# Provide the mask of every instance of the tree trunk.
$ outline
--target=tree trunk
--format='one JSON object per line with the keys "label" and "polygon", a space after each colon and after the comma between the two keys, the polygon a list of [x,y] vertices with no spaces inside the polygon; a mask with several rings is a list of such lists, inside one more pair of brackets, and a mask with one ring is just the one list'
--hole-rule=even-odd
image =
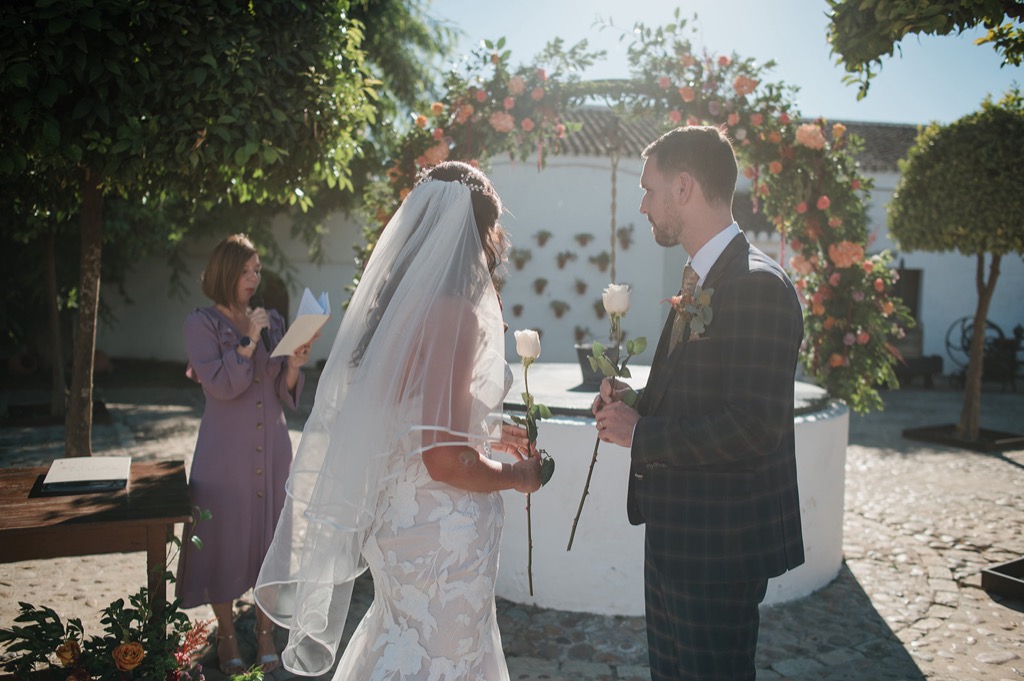
{"label": "tree trunk", "polygon": [[101,267],[103,215],[103,197],[97,178],[86,168],[83,176],[81,218],[81,269],[78,299],[78,315],[74,344],[70,401],[66,427],[65,456],[91,456],[92,403],[94,354]]}
{"label": "tree trunk", "polygon": [[965,377],[964,400],[960,417],[956,430],[958,436],[969,441],[974,441],[978,439],[980,427],[980,406],[987,314],[999,274],[1001,256],[993,253],[987,284],[984,275],[984,252],[977,254],[976,287],[978,294],[978,302],[974,318],[968,365]]}
{"label": "tree trunk", "polygon": [[52,372],[50,408],[51,416],[66,416],[67,406],[67,389],[64,372],[62,335],[59,319],[58,297],[56,276],[55,247],[56,234],[51,232],[46,236],[45,258],[48,292],[48,312],[52,346]]}

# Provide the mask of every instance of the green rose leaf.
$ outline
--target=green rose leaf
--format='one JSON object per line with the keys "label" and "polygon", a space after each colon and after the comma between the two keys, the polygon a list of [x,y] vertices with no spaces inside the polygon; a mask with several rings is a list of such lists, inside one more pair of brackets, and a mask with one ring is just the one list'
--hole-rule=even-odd
{"label": "green rose leaf", "polygon": [[540,478],[541,486],[545,486],[552,477],[555,469],[555,462],[553,458],[545,454],[542,459],[540,474]]}

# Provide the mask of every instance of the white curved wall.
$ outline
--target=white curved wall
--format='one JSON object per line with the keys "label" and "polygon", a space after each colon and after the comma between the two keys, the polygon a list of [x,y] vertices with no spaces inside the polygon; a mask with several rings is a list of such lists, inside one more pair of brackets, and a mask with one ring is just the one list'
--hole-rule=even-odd
{"label": "white curved wall", "polygon": [[[644,611],[643,585],[644,527],[628,525],[625,506],[629,451],[602,442],[590,489],[571,552],[566,547],[593,450],[596,432],[593,418],[569,417],[540,422],[538,443],[556,459],[556,472],[550,483],[532,497],[534,597],[529,596],[527,569],[527,541],[525,496],[505,491],[505,520],[497,594],[512,601],[565,610],[601,614],[642,615]],[[829,583],[837,575],[842,561],[842,530],[846,450],[849,416],[846,406],[834,405],[820,412],[796,418],[797,458],[806,562],[797,569],[770,581],[765,603],[778,603],[805,596]]]}

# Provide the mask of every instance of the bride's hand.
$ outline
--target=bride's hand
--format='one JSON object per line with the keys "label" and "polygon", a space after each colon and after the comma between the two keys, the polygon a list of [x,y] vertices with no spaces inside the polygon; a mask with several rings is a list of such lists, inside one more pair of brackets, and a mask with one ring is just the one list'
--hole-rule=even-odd
{"label": "bride's hand", "polygon": [[541,457],[535,454],[525,457],[517,453],[521,458],[512,465],[512,470],[514,478],[514,482],[513,486],[516,491],[526,494],[536,492],[541,486],[540,476],[541,466]]}
{"label": "bride's hand", "polygon": [[501,438],[499,442],[492,442],[492,450],[500,451],[510,455],[520,457],[525,453],[529,453],[529,442],[526,429],[513,424],[502,423]]}

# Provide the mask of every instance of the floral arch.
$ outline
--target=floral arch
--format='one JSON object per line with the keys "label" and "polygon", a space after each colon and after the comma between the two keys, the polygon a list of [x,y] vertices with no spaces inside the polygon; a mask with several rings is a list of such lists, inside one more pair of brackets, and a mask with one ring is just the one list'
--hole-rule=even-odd
{"label": "floral arch", "polygon": [[366,244],[360,255],[361,265],[421,168],[448,159],[484,165],[490,156],[505,153],[522,161],[535,154],[540,168],[548,155],[559,153],[579,124],[566,122],[563,114],[589,100],[602,100],[621,116],[649,116],[660,121],[664,129],[695,124],[723,126],[734,141],[743,174],[752,182],[753,211],[762,211],[781,234],[782,252],[805,307],[805,342],[800,355],[806,369],[832,397],[842,399],[860,413],[883,407],[877,386],[897,384],[893,366],[901,359],[892,342],[911,321],[904,304],[892,294],[897,275],[887,253],[867,256],[868,229],[863,199],[871,187],[869,179],[861,175],[854,158],[861,144],[839,123],[801,121],[792,103],[794,88],[765,80],[773,62],[762,65],[734,55],[698,54],[683,33],[687,22],[678,18],[676,22],[656,29],[636,24],[627,51],[633,78],[625,81],[581,82],[577,73],[600,55],[586,53],[585,42],[565,50],[557,39],[530,64],[512,68],[504,40],[487,41],[446,78],[446,96],[415,117],[415,124],[402,141],[399,153],[367,195],[368,224],[364,229]]}

